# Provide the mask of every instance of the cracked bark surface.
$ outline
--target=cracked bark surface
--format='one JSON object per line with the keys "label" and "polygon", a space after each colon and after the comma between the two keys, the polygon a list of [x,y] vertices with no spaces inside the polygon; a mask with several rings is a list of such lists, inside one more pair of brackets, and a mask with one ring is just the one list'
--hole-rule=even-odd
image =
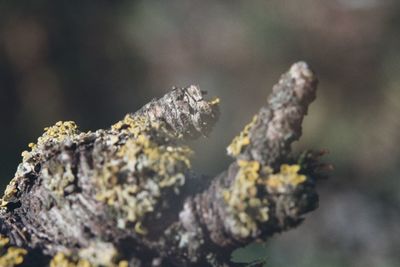
{"label": "cracked bark surface", "polygon": [[322,153],[309,151],[296,155],[291,152],[291,144],[300,138],[302,121],[311,102],[315,99],[317,80],[305,62],[298,62],[291,67],[274,87],[267,103],[228,148],[228,153],[235,160],[222,173],[211,179],[194,173],[190,169],[190,149],[184,145],[184,140],[208,135],[218,118],[218,99],[206,100],[199,87],[175,88],[160,99],[153,100],[135,113],[129,114],[110,128],[93,132],[80,132],[73,122],[61,122],[47,129],[36,144],[30,144],[31,150],[23,152],[23,160],[2,199],[0,214],[1,234],[9,239],[11,245],[25,249],[28,253],[21,266],[143,266],[234,266],[229,261],[229,255],[234,249],[256,240],[264,240],[274,234],[296,227],[304,219],[304,214],[315,209],[319,201],[314,187],[326,165],[318,162]]}

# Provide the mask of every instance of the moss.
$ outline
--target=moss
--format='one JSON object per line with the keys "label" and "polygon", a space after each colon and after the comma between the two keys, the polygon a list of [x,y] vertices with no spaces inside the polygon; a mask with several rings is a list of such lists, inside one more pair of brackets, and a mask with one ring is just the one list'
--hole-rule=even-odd
{"label": "moss", "polygon": [[231,143],[227,148],[227,151],[229,155],[235,157],[239,155],[243,150],[246,146],[250,144],[250,138],[249,133],[251,129],[257,120],[257,115],[255,115],[249,124],[245,126],[244,130],[237,136],[235,137]]}
{"label": "moss", "polygon": [[300,165],[294,165],[282,164],[279,172],[274,174],[272,169],[267,166],[262,166],[258,161],[252,161],[238,160],[237,162],[239,169],[232,185],[221,193],[228,207],[227,209],[229,216],[227,224],[234,235],[241,238],[255,237],[259,231],[259,226],[269,220],[269,208],[268,193],[286,193],[290,188],[294,188],[306,181],[307,177],[298,173],[300,170]]}
{"label": "moss", "polygon": [[9,246],[9,240],[8,238],[1,235],[0,236],[0,249],[1,253],[0,258],[0,266],[3,267],[12,267],[17,266],[23,263],[24,259],[24,257],[27,253],[28,252],[24,249],[20,248],[11,246]]}

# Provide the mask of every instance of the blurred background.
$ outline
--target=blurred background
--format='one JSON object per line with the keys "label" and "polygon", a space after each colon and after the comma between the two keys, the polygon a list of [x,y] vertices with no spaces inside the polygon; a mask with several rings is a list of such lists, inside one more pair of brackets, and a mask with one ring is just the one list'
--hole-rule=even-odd
{"label": "blurred background", "polygon": [[327,148],[331,154],[325,158],[336,166],[331,178],[318,186],[321,197],[319,209],[308,216],[300,227],[271,239],[268,243],[268,267],[349,266],[400,266],[400,118],[400,1],[370,0],[334,0],[208,1],[83,1],[73,4],[68,1],[2,1],[0,5],[0,181],[2,190],[12,177],[21,158],[20,153],[43,132],[43,128],[61,120],[75,120],[83,131],[107,127],[155,97],[161,96],[173,86],[198,85],[211,96],[220,96],[222,116],[209,138],[193,142],[196,153],[194,163],[196,170],[213,176],[224,169],[231,160],[225,155],[225,147],[266,101],[272,86],[294,61],[306,60],[317,73],[320,81],[317,101],[312,104],[304,125],[304,136],[296,148]]}

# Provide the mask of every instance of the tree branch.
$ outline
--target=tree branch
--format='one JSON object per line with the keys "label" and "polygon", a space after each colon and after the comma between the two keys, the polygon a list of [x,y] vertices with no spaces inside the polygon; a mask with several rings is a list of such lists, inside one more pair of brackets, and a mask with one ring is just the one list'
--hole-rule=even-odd
{"label": "tree branch", "polygon": [[[97,266],[230,266],[229,257],[231,251],[255,240],[264,239],[274,234],[297,226],[303,219],[303,215],[317,207],[318,199],[315,189],[315,182],[323,165],[318,162],[319,153],[307,152],[297,156],[290,153],[290,144],[301,136],[301,122],[307,111],[308,105],[314,100],[317,82],[306,63],[300,62],[293,65],[274,87],[267,103],[228,148],[228,153],[236,159],[224,172],[212,179],[204,179],[190,171],[190,149],[180,143],[180,139],[195,138],[208,134],[218,117],[218,99],[207,101],[198,87],[176,88],[162,98],[152,101],[134,114],[129,114],[109,129],[82,133],[73,122],[60,122],[46,130],[36,144],[30,144],[31,150],[23,152],[23,160],[3,196],[0,209],[1,233],[9,239],[9,246],[19,246],[28,252],[25,264],[33,254],[55,266],[68,262],[77,266],[79,262]],[[189,190],[194,185],[198,186],[197,191]]]}

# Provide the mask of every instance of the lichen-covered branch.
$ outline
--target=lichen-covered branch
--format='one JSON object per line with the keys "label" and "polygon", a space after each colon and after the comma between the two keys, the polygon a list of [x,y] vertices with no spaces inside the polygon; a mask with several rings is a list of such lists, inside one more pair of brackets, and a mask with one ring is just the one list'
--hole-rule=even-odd
{"label": "lichen-covered branch", "polygon": [[282,76],[279,82],[273,87],[272,94],[269,96],[267,105],[261,108],[257,115],[255,115],[252,121],[238,137],[236,137],[228,148],[228,154],[238,159],[247,160],[256,160],[262,164],[272,166],[275,168],[280,164],[280,160],[285,159],[290,151],[290,146],[292,142],[298,140],[301,135],[301,125],[304,117],[307,113],[309,104],[316,98],[317,79],[312,72],[304,62],[299,62],[291,67],[289,71]]}
{"label": "lichen-covered branch", "polygon": [[197,87],[192,85],[187,88],[173,88],[173,91],[158,100],[154,100],[135,113],[135,116],[143,116],[154,122],[164,122],[166,127],[170,129],[173,134],[179,137],[192,138],[196,138],[202,135],[206,136],[211,131],[212,127],[218,118],[219,113],[218,108],[219,99],[217,98],[210,101],[205,101],[203,97],[204,92],[203,92]]}
{"label": "lichen-covered branch", "polygon": [[[14,265],[29,264],[29,258],[40,259],[43,265],[58,266],[231,266],[228,256],[232,250],[254,240],[265,239],[275,233],[290,229],[301,222],[305,213],[316,208],[318,200],[314,185],[323,166],[318,160],[319,154],[311,151],[296,155],[290,152],[290,144],[301,136],[301,122],[309,105],[315,97],[316,79],[306,64],[301,62],[293,65],[274,88],[267,104],[228,148],[228,153],[236,159],[226,170],[213,179],[204,179],[190,170],[191,150],[182,143],[183,139],[207,136],[218,117],[218,99],[206,100],[198,87],[176,88],[160,99],[154,100],[135,113],[128,115],[108,129],[91,132],[80,132],[74,122],[60,122],[48,128],[35,144],[29,144],[30,150],[22,153],[23,160],[1,199],[0,220],[0,231],[17,251]],[[3,251],[0,261],[12,255]],[[189,190],[195,183],[198,190]]]}

